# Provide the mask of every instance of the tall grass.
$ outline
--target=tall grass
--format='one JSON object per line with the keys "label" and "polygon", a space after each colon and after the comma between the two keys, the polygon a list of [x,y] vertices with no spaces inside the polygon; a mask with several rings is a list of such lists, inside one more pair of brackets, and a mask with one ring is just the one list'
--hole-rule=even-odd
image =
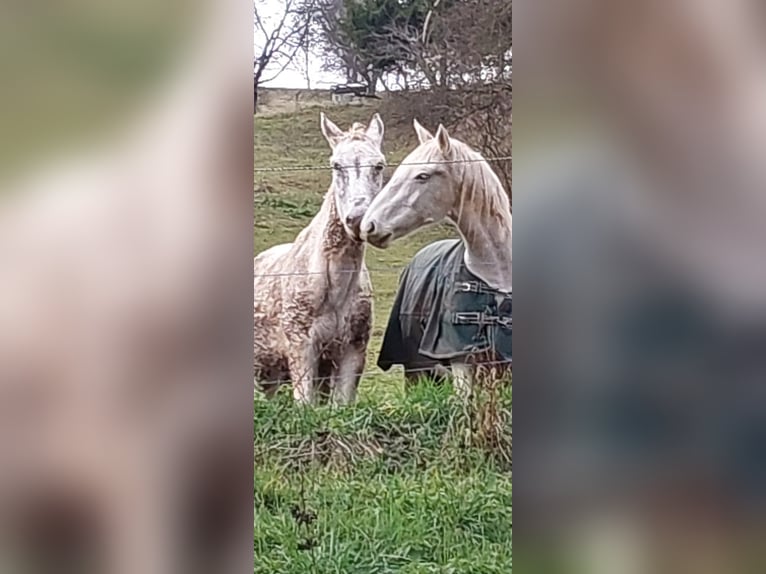
{"label": "tall grass", "polygon": [[[512,571],[512,500],[510,446],[510,426],[505,424],[511,408],[511,388],[498,389],[491,403],[486,398],[464,405],[455,399],[449,387],[421,385],[394,401],[362,401],[356,407],[306,409],[293,405],[288,392],[271,402],[257,398],[254,410],[255,572],[307,573],[442,572],[508,573]],[[491,404],[495,419],[488,421],[486,408]]]}

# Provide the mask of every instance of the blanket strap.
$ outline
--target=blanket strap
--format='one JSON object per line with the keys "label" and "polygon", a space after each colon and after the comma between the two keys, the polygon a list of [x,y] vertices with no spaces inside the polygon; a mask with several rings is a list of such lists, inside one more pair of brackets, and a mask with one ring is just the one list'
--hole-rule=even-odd
{"label": "blanket strap", "polygon": [[454,312],[452,318],[452,324],[497,325],[506,328],[512,328],[512,317],[491,315],[481,312]]}
{"label": "blanket strap", "polygon": [[496,289],[490,287],[484,283],[479,281],[466,281],[464,282],[459,282],[455,283],[455,292],[476,293],[480,293],[498,295],[503,295],[507,297],[511,297],[509,293]]}

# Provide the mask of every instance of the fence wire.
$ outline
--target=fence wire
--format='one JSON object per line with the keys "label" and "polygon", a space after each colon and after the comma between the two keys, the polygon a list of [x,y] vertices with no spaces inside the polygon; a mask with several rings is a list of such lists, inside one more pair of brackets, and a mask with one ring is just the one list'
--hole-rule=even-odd
{"label": "fence wire", "polygon": [[[284,272],[262,273],[255,273],[253,278],[264,278],[316,276],[343,274],[351,274],[360,273],[362,269],[347,269],[348,270],[320,271],[298,271]],[[414,270],[430,269],[430,266],[424,266],[406,265],[401,267],[367,267],[368,273],[402,273],[405,269]],[[483,266],[496,265],[496,262],[471,262]]]}
{"label": "fence wire", "polygon": [[[353,167],[375,168],[380,164],[360,165],[339,165],[303,165],[254,167],[254,173],[271,173],[309,171],[328,171]],[[512,160],[512,155],[484,158],[467,158],[455,160],[440,160],[420,162],[402,162],[390,164],[383,164],[386,168],[402,166],[417,166],[467,163],[498,162]],[[328,275],[329,271],[302,271],[259,273],[254,273],[254,278],[277,278],[303,276],[315,276]],[[406,269],[414,270],[427,268],[423,266],[417,266],[405,265],[400,267],[368,267],[367,271],[371,273],[395,273],[400,274]],[[260,394],[259,383],[270,385],[288,385],[293,382],[289,379],[256,381],[256,394]],[[486,361],[474,363],[478,366],[485,367],[502,366],[510,366],[510,361]],[[434,366],[406,370],[409,374],[434,373]],[[318,377],[310,378],[313,383],[331,382],[332,377]],[[359,377],[371,376],[381,373],[377,370],[360,372]],[[332,274],[341,273],[360,273],[359,269],[335,270]],[[478,262],[479,265],[492,265],[497,262]]]}
{"label": "fence wire", "polygon": [[[443,160],[423,162],[404,162],[389,164],[385,164],[386,167],[448,164],[493,162],[508,161],[512,159],[512,155],[487,158],[477,158],[454,160]],[[290,172],[293,171],[315,171],[332,170],[337,168],[330,165],[295,165],[293,166],[280,166],[258,167],[254,168],[254,173]],[[377,164],[371,164],[367,165],[360,165],[359,168],[372,168],[377,166]],[[341,170],[342,168],[358,167],[354,165],[340,165]]]}
{"label": "fence wire", "polygon": [[[434,366],[418,368],[407,369],[407,374],[429,374],[434,372],[435,368],[440,367],[444,368],[446,372],[449,372],[449,367],[435,362]],[[470,363],[472,366],[481,367],[485,367],[502,366],[507,367],[511,365],[512,361],[497,361],[478,361]],[[279,379],[275,380],[266,380],[257,382],[256,387],[262,385],[287,385],[292,384],[292,379]],[[316,383],[332,382],[333,376],[319,376],[309,379]],[[375,370],[368,370],[358,374],[361,377],[376,375],[381,375],[381,370],[377,369]],[[259,394],[262,392],[257,387],[254,394]]]}
{"label": "fence wire", "polygon": [[[512,159],[511,155],[486,158],[472,158],[456,160],[445,160],[422,162],[403,162],[385,165],[387,167],[427,165],[469,163],[493,162],[508,161]],[[255,173],[265,173],[299,171],[315,171],[332,170],[337,168],[330,165],[297,165],[293,166],[275,166],[255,168]],[[294,272],[281,272],[254,274],[254,278],[301,276],[319,276],[329,274],[325,271],[298,271]],[[407,267],[394,268],[390,267],[380,268],[368,268],[368,272],[383,273],[390,273],[395,271],[402,272]],[[358,273],[358,270],[341,270],[334,273]],[[491,265],[496,262],[475,262],[479,265]],[[372,164],[358,167],[377,167]],[[357,167],[356,166],[346,165],[339,168]],[[410,269],[418,269],[423,267],[410,267]]]}

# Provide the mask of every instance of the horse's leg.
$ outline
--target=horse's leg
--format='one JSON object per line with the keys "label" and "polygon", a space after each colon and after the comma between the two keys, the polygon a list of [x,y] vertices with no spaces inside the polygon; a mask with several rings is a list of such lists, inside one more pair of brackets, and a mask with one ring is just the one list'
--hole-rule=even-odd
{"label": "horse's leg", "polygon": [[437,378],[435,370],[430,366],[413,366],[404,370],[405,384],[405,391],[409,391],[418,385],[437,382]]}
{"label": "horse's leg", "polygon": [[372,326],[372,304],[369,281],[366,269],[363,269],[363,278],[362,293],[354,302],[351,314],[348,318],[347,329],[347,343],[334,370],[332,396],[334,404],[345,405],[353,403],[356,399],[358,385],[365,367],[366,357],[366,352],[369,342]]}
{"label": "horse's leg", "polygon": [[265,368],[261,365],[256,365],[254,379],[255,388],[263,394],[267,400],[271,400],[276,394],[280,387],[284,383],[289,382],[289,373],[283,368],[277,370],[269,368]]}
{"label": "horse's leg", "polygon": [[318,369],[318,379],[315,385],[315,392],[317,395],[317,400],[323,404],[326,404],[330,399],[332,392],[334,373],[334,369],[331,361],[320,361]]}
{"label": "horse's leg", "polygon": [[267,399],[271,400],[276,394],[279,389],[280,385],[279,383],[263,383],[259,385],[261,391]]}
{"label": "horse's leg", "polygon": [[450,369],[440,364],[435,364],[433,371],[433,377],[434,383],[441,385],[449,378],[450,374]]}
{"label": "horse's leg", "polygon": [[451,363],[451,369],[453,376],[453,382],[457,395],[466,400],[470,399],[473,393],[474,377],[475,372],[473,366],[462,363]]}
{"label": "horse's leg", "polygon": [[288,360],[290,375],[293,385],[293,393],[295,401],[302,404],[312,405],[316,403],[316,395],[315,380],[318,375],[318,370],[319,354],[317,353],[313,342],[307,341],[293,350],[288,356]]}
{"label": "horse's leg", "polygon": [[409,391],[418,384],[422,382],[424,377],[424,372],[419,369],[406,369],[406,367],[404,371],[405,385],[405,391]]}
{"label": "horse's leg", "polygon": [[341,405],[347,405],[355,402],[359,381],[363,372],[365,363],[365,351],[361,349],[350,348],[340,360],[335,371],[333,390],[333,403]]}
{"label": "horse's leg", "polygon": [[405,383],[405,390],[408,391],[417,384],[425,382],[435,385],[442,385],[447,379],[450,373],[449,369],[438,363],[433,364],[418,366],[417,364],[409,367],[405,367],[404,371]]}

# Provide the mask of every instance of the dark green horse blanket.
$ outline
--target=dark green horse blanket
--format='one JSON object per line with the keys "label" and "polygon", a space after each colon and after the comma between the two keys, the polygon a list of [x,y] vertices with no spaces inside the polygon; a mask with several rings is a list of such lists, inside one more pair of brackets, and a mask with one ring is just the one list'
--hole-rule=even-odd
{"label": "dark green horse blanket", "polygon": [[393,364],[402,364],[407,369],[427,368],[437,363],[448,364],[454,359],[476,354],[490,352],[495,361],[511,363],[512,359],[512,295],[491,288],[467,269],[464,262],[465,247],[461,240],[444,240],[430,244],[417,253],[401,275],[398,290],[389,319],[377,365],[387,371]]}

